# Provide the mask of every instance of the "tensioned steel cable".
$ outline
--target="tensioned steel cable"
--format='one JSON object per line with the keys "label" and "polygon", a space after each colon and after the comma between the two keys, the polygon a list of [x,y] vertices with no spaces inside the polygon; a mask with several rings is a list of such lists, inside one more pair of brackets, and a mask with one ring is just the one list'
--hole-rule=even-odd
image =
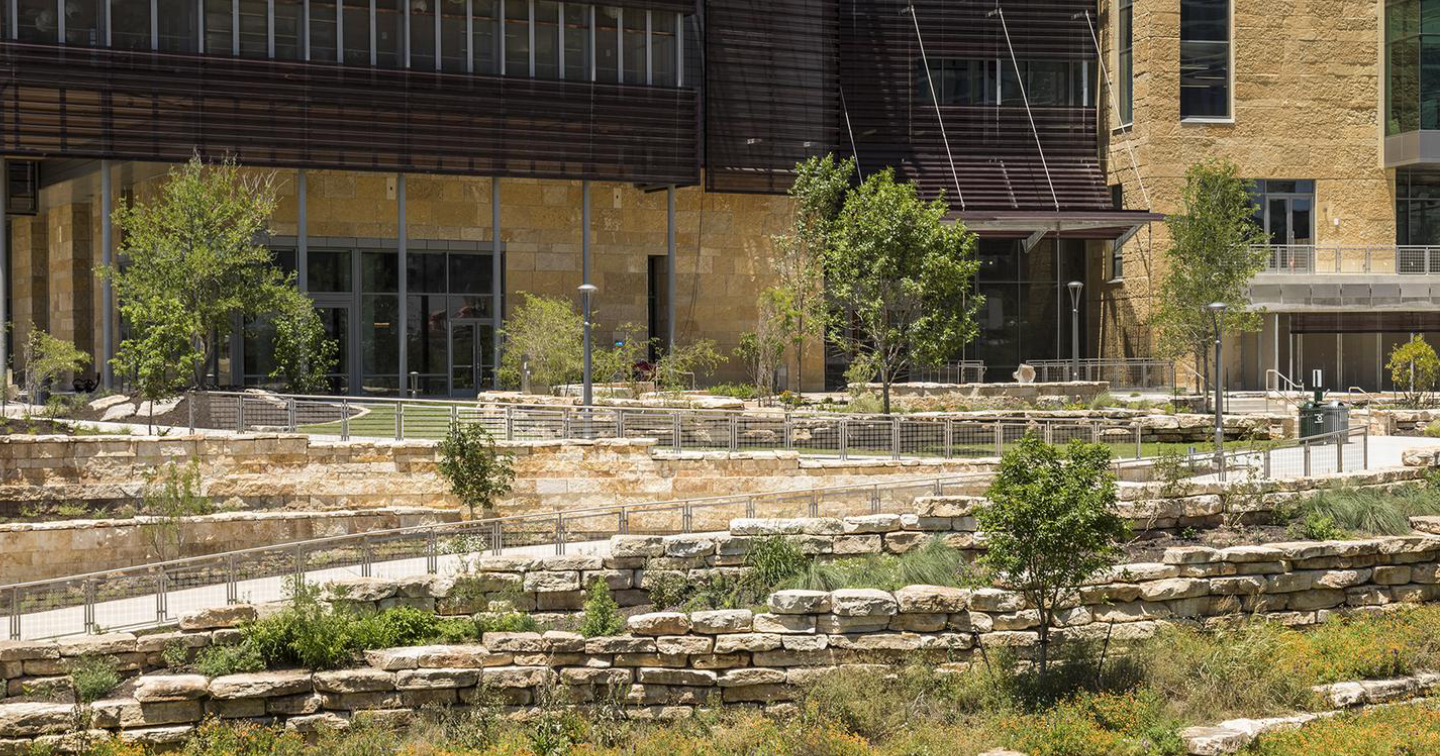
{"label": "tensioned steel cable", "polygon": [[[1109,74],[1090,13],[1087,9],[1084,13],[1097,54],[1097,60],[1099,65],[1112,101],[1112,106],[1118,120],[1120,111],[1119,101]],[[1150,204],[1147,188],[1139,171],[1131,139],[1127,138],[1124,144],[1143,198],[1145,209],[1149,210]]]}
{"label": "tensioned steel cable", "polygon": [[965,204],[948,138],[930,68],[914,6],[912,3],[907,7],[912,17],[926,75],[927,83],[931,95],[947,157],[959,200],[961,211],[965,210]]}
{"label": "tensioned steel cable", "polygon": [[863,184],[864,179],[860,164],[859,156],[857,147],[843,90],[843,85],[839,84],[837,79],[837,87],[839,92],[847,130],[852,147],[852,154],[854,158],[857,176]]}
{"label": "tensioned steel cable", "polygon": [[994,11],[986,15],[997,15],[1001,21],[1008,50],[1017,78],[1028,120],[1037,144],[1038,151],[1056,210],[1060,212],[1060,207],[1040,138],[1033,117],[1023,79],[1023,74],[1019,68],[1008,31],[1008,25],[1005,20],[1002,9],[997,1],[997,5]]}

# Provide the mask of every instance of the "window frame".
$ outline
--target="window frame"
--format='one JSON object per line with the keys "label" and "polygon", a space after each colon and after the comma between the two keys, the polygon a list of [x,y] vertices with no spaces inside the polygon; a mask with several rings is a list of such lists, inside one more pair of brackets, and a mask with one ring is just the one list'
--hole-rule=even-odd
{"label": "window frame", "polygon": [[1181,23],[1179,33],[1179,81],[1180,89],[1177,93],[1177,106],[1180,122],[1200,124],[1233,123],[1235,106],[1234,93],[1235,68],[1234,11],[1234,0],[1224,0],[1226,5],[1225,22],[1225,38],[1224,42],[1212,40],[1188,40],[1189,44],[1225,45],[1225,111],[1224,115],[1206,114],[1186,115],[1185,110],[1184,86],[1185,80],[1184,72],[1186,40],[1183,18],[1186,2],[1202,2],[1206,0],[1180,0]]}
{"label": "window frame", "polygon": [[1116,39],[1116,57],[1117,79],[1119,83],[1117,119],[1121,128],[1133,125],[1134,95],[1134,0],[1117,0]]}

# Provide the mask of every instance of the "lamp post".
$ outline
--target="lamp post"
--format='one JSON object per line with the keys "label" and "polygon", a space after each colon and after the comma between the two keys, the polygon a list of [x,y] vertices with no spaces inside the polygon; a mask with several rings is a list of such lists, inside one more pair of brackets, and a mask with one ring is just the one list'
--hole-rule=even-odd
{"label": "lamp post", "polygon": [[1079,381],[1080,359],[1078,309],[1084,284],[1080,281],[1070,281],[1067,285],[1072,306],[1072,336],[1071,381]]}
{"label": "lamp post", "polygon": [[1224,371],[1222,344],[1221,319],[1228,306],[1222,302],[1213,302],[1206,306],[1210,314],[1214,331],[1215,345],[1215,387],[1214,402],[1215,422],[1214,437],[1220,477],[1224,481],[1225,473],[1223,467],[1223,441],[1224,435],[1223,424]]}
{"label": "lamp post", "polygon": [[583,338],[583,405],[588,408],[592,403],[592,308],[592,296],[598,290],[595,285],[587,283],[577,287],[582,296]]}

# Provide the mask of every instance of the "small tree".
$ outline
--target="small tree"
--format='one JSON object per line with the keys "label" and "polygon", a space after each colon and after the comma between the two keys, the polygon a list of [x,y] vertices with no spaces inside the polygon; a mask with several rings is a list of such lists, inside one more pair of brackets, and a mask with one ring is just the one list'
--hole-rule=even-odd
{"label": "small tree", "polygon": [[1395,389],[1402,394],[1402,400],[1407,407],[1418,408],[1434,405],[1436,387],[1440,384],[1440,358],[1432,347],[1420,336],[1413,336],[1409,342],[1398,345],[1391,351],[1387,365]]}
{"label": "small tree", "polygon": [[850,192],[832,231],[832,244],[826,251],[826,282],[832,303],[829,320],[829,336],[852,355],[872,360],[883,385],[883,412],[890,413],[890,389],[895,377],[913,362],[936,365],[951,357],[978,332],[973,316],[984,298],[974,294],[966,295],[980,266],[974,254],[975,237],[958,222],[944,222],[948,207],[942,198],[922,203],[911,183],[895,183],[892,170],[888,169],[870,176],[860,187]]}
{"label": "small tree", "polygon": [[1161,286],[1156,318],[1157,353],[1174,359],[1191,353],[1201,358],[1205,376],[1209,380],[1214,328],[1207,305],[1218,301],[1228,305],[1220,324],[1225,333],[1254,332],[1262,327],[1262,311],[1252,310],[1246,293],[1250,280],[1264,269],[1268,253],[1262,245],[1267,238],[1253,219],[1252,183],[1239,177],[1236,165],[1224,159],[1210,159],[1191,166],[1186,173],[1186,185],[1182,194],[1182,212],[1168,216],[1166,222],[1172,244],[1165,252],[1168,272]]}
{"label": "small tree", "polygon": [[1046,671],[1050,630],[1056,612],[1080,585],[1116,560],[1118,542],[1128,533],[1126,521],[1113,512],[1117,490],[1110,469],[1110,454],[1105,446],[1074,441],[1062,449],[1029,435],[1003,457],[997,476],[988,491],[989,503],[976,511],[977,522],[987,538],[987,551],[981,562],[998,579],[1016,588],[1039,615],[1040,672]]}
{"label": "small tree", "polygon": [[781,338],[793,348],[795,359],[795,390],[803,390],[803,366],[807,341],[823,335],[826,304],[823,263],[824,255],[831,245],[833,229],[856,171],[853,157],[836,162],[832,153],[821,157],[812,157],[796,165],[796,177],[789,192],[794,201],[793,225],[790,233],[774,237],[772,241],[775,252],[772,262],[779,283],[774,289],[777,295],[771,303],[775,306],[776,326]]}
{"label": "small tree", "polygon": [[783,359],[786,346],[786,335],[784,331],[784,314],[789,308],[791,293],[779,287],[765,290],[757,299],[758,313],[756,331],[742,333],[739,345],[732,353],[744,364],[759,397],[763,398],[775,393],[775,373]]}
{"label": "small tree", "polygon": [[174,395],[185,387],[196,369],[194,363],[202,359],[201,353],[194,349],[189,337],[194,331],[196,314],[183,310],[180,303],[161,296],[155,296],[130,301],[124,310],[135,335],[122,341],[113,362],[118,372],[129,377],[139,398],[149,402],[148,429],[153,432],[153,412],[155,402]]}
{"label": "small tree", "polygon": [[528,360],[531,384],[549,388],[579,380],[583,369],[583,316],[568,299],[519,292],[521,299],[501,328],[506,345],[501,359],[500,376],[505,385],[520,386],[522,381],[522,360]]}
{"label": "small tree", "polygon": [[630,388],[633,397],[640,394],[636,366],[644,361],[651,342],[644,335],[645,331],[640,325],[628,322],[620,325],[615,332],[615,344],[607,348],[597,346],[592,356],[592,369],[595,382],[622,383]]}
{"label": "small tree", "polygon": [[492,511],[496,500],[510,492],[514,477],[514,472],[510,456],[500,452],[490,434],[479,423],[455,423],[451,424],[440,446],[438,467],[441,474],[450,484],[452,491],[468,509],[469,515],[473,520],[477,507],[486,512]]}
{"label": "small tree", "polygon": [[182,518],[210,513],[213,509],[208,498],[200,493],[200,476],[198,464],[193,461],[182,468],[170,463],[147,474],[142,496],[141,513],[147,518],[141,522],[141,533],[156,559],[163,561],[178,558],[182,547]]}
{"label": "small tree", "polygon": [[56,338],[42,329],[35,328],[33,322],[25,347],[26,372],[25,377],[30,403],[37,404],[39,392],[65,374],[78,372],[91,362],[90,355],[80,350],[71,342]]}
{"label": "small tree", "polygon": [[692,387],[688,379],[700,376],[707,376],[724,360],[715,348],[715,341],[707,339],[702,339],[686,345],[678,345],[671,351],[662,355],[654,367],[654,378],[659,391],[680,391]]}
{"label": "small tree", "polygon": [[338,352],[338,342],[327,335],[323,321],[308,297],[295,289],[287,289],[278,296],[276,313],[271,319],[274,330],[274,357],[276,366],[269,377],[281,381],[291,393],[324,393],[330,390],[328,374],[334,369]]}
{"label": "small tree", "polygon": [[621,634],[625,629],[625,618],[620,614],[618,605],[606,583],[600,578],[595,578],[588,587],[583,608],[583,615],[578,631],[584,637],[612,636]]}

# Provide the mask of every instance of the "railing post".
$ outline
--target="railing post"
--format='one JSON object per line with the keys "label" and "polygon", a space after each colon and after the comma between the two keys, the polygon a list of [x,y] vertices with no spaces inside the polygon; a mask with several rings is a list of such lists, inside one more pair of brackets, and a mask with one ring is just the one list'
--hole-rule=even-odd
{"label": "railing post", "polygon": [[683,532],[689,535],[693,530],[693,511],[690,504],[685,504],[682,509],[682,524]]}
{"label": "railing post", "polygon": [[623,507],[618,511],[617,528],[617,533],[621,535],[625,535],[629,533],[629,524],[628,509]]}
{"label": "railing post", "polygon": [[195,434],[195,404],[197,393],[194,391],[189,391],[187,398],[188,432],[191,436]]}
{"label": "railing post", "polygon": [[513,408],[507,406],[504,410],[505,433],[505,437],[508,442],[514,440],[514,427]]}
{"label": "railing post", "polygon": [[21,599],[20,590],[18,587],[11,590],[11,609],[9,621],[9,637],[13,640],[21,640]]}
{"label": "railing post", "polygon": [[348,399],[342,399],[341,440],[348,441],[350,437],[349,430],[349,424],[350,414],[348,408]]}
{"label": "railing post", "polygon": [[814,518],[819,518],[819,491],[812,489],[809,507],[809,517]]}
{"label": "railing post", "polygon": [[296,415],[297,407],[295,398],[289,398],[287,401],[287,425],[289,432],[294,433],[297,428]]}
{"label": "railing post", "polygon": [[1134,435],[1135,457],[1137,460],[1142,458],[1143,454],[1143,442],[1142,427],[1139,422],[1135,422],[1132,426]]}
{"label": "railing post", "polygon": [[458,425],[458,406],[452,404],[450,412],[450,423],[452,427]]}
{"label": "railing post", "polygon": [[1004,423],[997,422],[994,427],[994,451],[997,458],[1002,457],[1004,452],[1005,427]]}
{"label": "railing post", "polygon": [[953,420],[946,419],[944,422],[944,457],[947,459],[951,458],[953,453]]}
{"label": "railing post", "polygon": [[738,415],[732,415],[729,418],[729,449],[732,453],[738,451],[739,435],[739,420]]}
{"label": "railing post", "polygon": [[1268,480],[1272,478],[1272,449],[1268,447],[1264,450],[1263,461],[1263,473],[1264,479]]}
{"label": "railing post", "polygon": [[236,421],[237,425],[236,429],[237,433],[244,433],[245,428],[244,415],[244,396],[242,395],[237,397],[237,406]]}
{"label": "railing post", "polygon": [[234,604],[239,602],[237,576],[238,572],[237,565],[237,556],[234,554],[230,554],[227,559],[226,604]]}
{"label": "railing post", "polygon": [[838,442],[840,459],[844,460],[848,458],[848,433],[849,419],[843,418],[838,421]]}
{"label": "railing post", "polygon": [[305,583],[304,575],[305,569],[304,547],[303,543],[297,543],[294,558],[294,576],[297,587]]}
{"label": "railing post", "polygon": [[435,528],[430,528],[427,532],[426,555],[426,570],[427,574],[436,574],[438,570],[438,537]]}
{"label": "railing post", "polygon": [[755,497],[753,496],[747,496],[746,501],[746,517],[753,519],[756,515]]}
{"label": "railing post", "polygon": [[901,457],[901,421],[897,418],[890,419],[891,431],[891,458],[897,460]]}
{"label": "railing post", "polygon": [[565,541],[564,520],[563,515],[557,515],[555,529],[555,555],[563,555],[565,551]]}
{"label": "railing post", "polygon": [[492,553],[499,556],[503,551],[503,521],[499,520],[495,520],[492,525]]}
{"label": "railing post", "polygon": [[880,504],[879,485],[872,485],[870,493],[870,510],[872,514],[877,514],[880,510]]}
{"label": "railing post", "polygon": [[166,620],[167,611],[166,602],[166,598],[167,580],[165,571],[162,567],[156,577],[156,624],[163,624]]}
{"label": "railing post", "polygon": [[373,549],[368,535],[363,535],[361,543],[361,575],[368,578],[372,576]]}
{"label": "railing post", "polygon": [[788,450],[793,448],[793,417],[788,409],[784,412],[783,431],[784,436],[783,443],[783,448]]}
{"label": "railing post", "polygon": [[84,602],[83,615],[84,629],[87,634],[93,634],[96,630],[95,610],[96,598],[96,590],[94,580],[87,580],[84,584]]}
{"label": "railing post", "polygon": [[404,403],[397,403],[395,413],[395,427],[394,434],[397,441],[403,440],[404,426]]}
{"label": "railing post", "polygon": [[683,432],[682,418],[678,412],[672,414],[672,424],[673,448],[676,453],[680,452],[683,448],[683,440],[682,436]]}
{"label": "railing post", "polygon": [[1344,473],[1344,452],[1345,448],[1348,444],[1348,432],[1343,431],[1336,435],[1336,473]]}
{"label": "railing post", "polygon": [[1362,436],[1362,470],[1368,470],[1368,427],[1363,429]]}
{"label": "railing post", "polygon": [[625,418],[626,414],[624,409],[615,409],[616,421],[616,438],[626,438],[626,427]]}
{"label": "railing post", "polygon": [[1303,472],[1304,476],[1309,477],[1311,474],[1311,446],[1309,441],[1302,442],[1303,456]]}

